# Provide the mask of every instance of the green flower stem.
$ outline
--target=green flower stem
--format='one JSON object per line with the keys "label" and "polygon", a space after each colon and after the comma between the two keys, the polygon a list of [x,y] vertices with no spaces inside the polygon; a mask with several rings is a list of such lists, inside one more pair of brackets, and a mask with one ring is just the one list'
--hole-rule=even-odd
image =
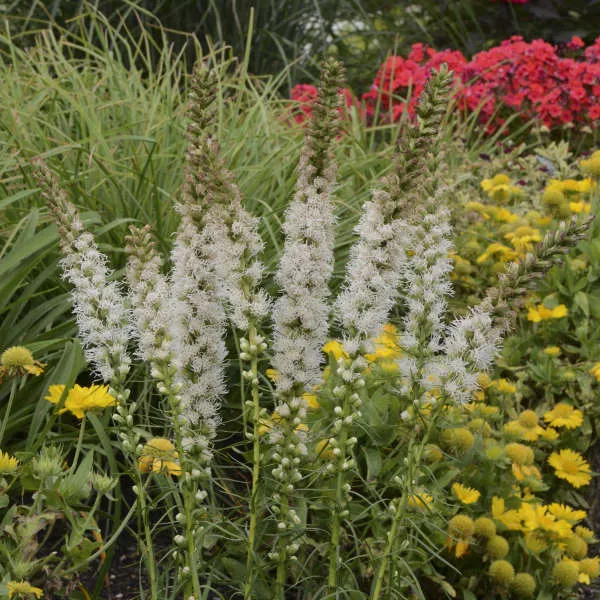
{"label": "green flower stem", "polygon": [[[184,554],[184,562],[189,571],[189,576],[184,585],[184,595],[186,599],[193,595],[196,600],[201,598],[202,589],[199,581],[197,564],[198,556],[196,549],[194,527],[194,518],[193,513],[196,503],[195,494],[197,487],[193,480],[182,482],[182,492],[184,523],[184,531],[186,543]],[[183,437],[178,418],[180,413],[174,379],[166,362],[160,366],[162,372],[166,374],[163,382],[166,389],[166,397],[172,413],[172,420],[174,427],[175,446],[178,454],[183,478],[187,471],[185,463],[186,454],[183,445]]]}
{"label": "green flower stem", "polygon": [[[253,456],[252,487],[250,501],[250,516],[246,565],[246,578],[244,586],[244,600],[250,600],[252,596],[253,566],[257,519],[258,517],[258,505],[260,474],[260,441],[259,437],[260,417],[260,396],[258,384],[258,356],[253,352],[250,367],[250,371],[252,375],[251,380],[252,412],[253,434]],[[251,324],[248,333],[249,343],[251,346],[256,345],[256,337],[257,333],[255,325]]]}
{"label": "green flower stem", "polygon": [[[404,519],[409,498],[412,492],[412,485],[420,466],[424,449],[428,442],[435,423],[439,414],[443,409],[444,403],[440,401],[431,415],[425,434],[419,443],[416,445],[415,438],[411,437],[407,454],[408,472],[405,477],[406,485],[400,500],[396,503],[393,517],[392,526],[389,532],[384,553],[380,565],[376,578],[371,600],[378,600],[381,596],[384,581],[390,557],[392,557],[394,548],[398,535],[399,529]],[[413,448],[416,451],[412,457]]]}
{"label": "green flower stem", "polygon": [[75,450],[75,454],[69,472],[75,471],[76,467],[82,447],[84,434],[85,433],[86,417],[85,412],[81,420],[77,444]]}
{"label": "green flower stem", "polygon": [[150,600],[158,600],[158,590],[157,565],[154,554],[152,534],[149,523],[148,506],[146,500],[146,491],[141,471],[137,462],[136,451],[136,446],[140,436],[135,431],[133,425],[133,413],[135,409],[135,403],[128,404],[129,392],[122,377],[111,382],[110,386],[114,396],[117,400],[117,410],[120,417],[118,421],[121,425],[122,431],[121,435],[125,452],[131,466],[137,500],[138,516],[141,520],[144,533],[144,544],[140,538],[139,543],[142,549],[150,582]]}
{"label": "green flower stem", "polygon": [[0,448],[3,441],[4,436],[10,415],[17,389],[17,379],[18,378],[14,377],[11,385],[11,389],[9,399],[7,404],[5,413],[0,430]]}
{"label": "green flower stem", "polygon": [[146,501],[146,492],[140,471],[135,464],[134,466],[135,479],[137,491],[137,504],[142,521],[144,532],[145,543],[143,547],[143,553],[150,581],[150,598],[153,600],[158,600],[158,590],[156,564],[154,553],[152,535],[149,523],[148,512],[148,507]]}
{"label": "green flower stem", "polygon": [[[337,591],[339,555],[339,543],[341,530],[342,512],[342,507],[345,507],[347,500],[346,494],[344,490],[345,476],[344,465],[346,461],[346,450],[348,435],[347,427],[343,426],[339,434],[339,444],[340,454],[336,457],[337,469],[336,478],[335,495],[331,507],[331,535],[329,551],[328,593],[337,597]],[[344,416],[348,413],[348,394],[346,393],[344,398],[343,411]]]}
{"label": "green flower stem", "polygon": [[[287,577],[287,565],[288,561],[287,552],[287,545],[285,539],[285,533],[278,539],[278,554],[275,588],[275,600],[285,600],[285,585]],[[279,517],[280,520],[286,522],[289,505],[289,499],[287,493],[283,493],[281,501],[281,511]]]}
{"label": "green flower stem", "polygon": [[[341,528],[341,507],[345,505],[346,500],[343,488],[345,481],[344,472],[339,468],[336,477],[336,485],[335,498],[331,508],[331,514],[332,522],[329,555],[328,590],[330,594],[336,594],[337,588],[337,580],[339,557],[339,544]],[[339,459],[341,466],[345,462],[346,456],[345,449],[347,437],[347,432],[345,429],[341,432],[340,439],[340,443],[341,453]]]}

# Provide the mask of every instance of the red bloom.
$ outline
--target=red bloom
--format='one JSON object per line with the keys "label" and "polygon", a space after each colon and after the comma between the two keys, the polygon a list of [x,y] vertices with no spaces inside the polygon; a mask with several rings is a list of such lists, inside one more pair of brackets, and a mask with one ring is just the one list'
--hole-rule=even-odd
{"label": "red bloom", "polygon": [[[523,121],[535,119],[551,128],[569,123],[592,123],[600,119],[600,37],[581,53],[583,42],[575,36],[567,46],[571,56],[560,53],[558,48],[542,40],[527,42],[520,36],[513,36],[495,47],[477,54],[469,61],[458,51],[437,51],[424,44],[414,44],[407,57],[391,56],[381,66],[369,91],[362,96],[363,105],[359,113],[371,121],[378,111],[381,119],[396,121],[405,113],[414,117],[416,103],[433,71],[437,70],[445,62],[454,73],[456,102],[460,109],[470,112],[476,112],[481,123],[491,132],[503,126],[510,115],[518,111]],[[296,86],[291,97],[301,102],[296,120],[302,122],[310,113],[310,105],[316,95],[314,86]],[[345,89],[346,106],[359,106],[355,98]]]}

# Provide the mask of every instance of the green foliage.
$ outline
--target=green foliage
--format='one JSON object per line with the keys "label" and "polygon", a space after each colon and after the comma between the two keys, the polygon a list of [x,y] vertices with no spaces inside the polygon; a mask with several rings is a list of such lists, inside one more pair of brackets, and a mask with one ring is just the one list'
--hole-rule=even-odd
{"label": "green foliage", "polygon": [[[26,165],[31,157],[44,155],[120,275],[127,224],[149,222],[165,255],[179,219],[171,207],[181,187],[185,137],[186,58],[171,51],[164,38],[113,29],[98,14],[61,38],[46,32],[25,52],[6,35],[1,38],[0,86],[0,350],[15,344],[27,346],[46,366],[43,374],[0,384],[0,418],[8,423],[2,447],[18,457],[23,465],[17,479],[1,483],[2,550],[20,561],[46,560],[22,574],[37,584],[41,566],[51,565],[53,583],[74,578],[97,556],[101,546],[92,533],[100,531],[109,554],[127,529],[139,536],[146,551],[148,537],[170,544],[179,522],[181,480],[161,466],[143,477],[146,523],[133,518],[142,511],[131,486],[132,471],[108,411],[77,423],[70,414],[59,415],[45,399],[48,385],[89,382],[65,285],[60,276],[57,236]],[[527,486],[545,506],[557,501],[585,507],[584,493],[558,478],[546,461],[553,451],[568,448],[583,450],[595,437],[597,383],[590,372],[598,339],[600,251],[597,224],[590,236],[540,284],[537,294],[549,310],[565,303],[569,316],[532,325],[522,310],[499,364],[504,378],[486,382],[485,400],[443,412],[433,406],[415,407],[401,395],[393,361],[400,351],[392,327],[383,336],[365,374],[361,418],[351,428],[357,442],[351,474],[352,492],[340,540],[339,596],[351,598],[429,598],[457,594],[467,599],[496,597],[488,569],[498,579],[502,567],[491,568],[491,557],[505,553],[502,541],[490,553],[476,525],[462,520],[464,539],[457,539],[457,516],[492,518],[510,548],[507,556],[525,589],[531,582],[522,572],[533,574],[537,591],[549,597],[571,597],[568,589],[557,593],[550,575],[563,554],[553,531],[544,532],[550,545],[539,554],[525,546],[526,526],[512,530],[492,510],[493,496],[505,498],[508,507],[530,518]],[[260,218],[260,231],[266,243],[267,287],[274,289],[272,274],[281,254],[283,214],[293,193],[302,133],[293,123],[287,106],[277,97],[278,80],[249,78],[246,67],[213,50],[204,57],[214,68],[218,91],[212,125],[218,133],[221,159],[235,172],[248,210]],[[206,590],[228,598],[249,583],[252,598],[272,600],[272,563],[266,557],[278,535],[276,518],[266,508],[278,486],[268,473],[256,499],[257,525],[252,577],[247,573],[249,491],[252,477],[252,445],[245,439],[248,390],[235,357],[227,367],[231,391],[224,403],[207,513],[195,516],[205,525],[198,569]],[[511,167],[512,184],[524,193],[508,200],[521,225],[533,227],[526,214],[557,217],[540,204],[548,176],[524,149],[496,158],[495,140],[483,141],[477,128],[436,112],[432,117],[443,131],[444,176],[455,185],[456,252],[470,264],[455,263],[457,291],[451,310],[459,314],[497,280],[493,262],[476,262],[489,244],[517,228],[492,228],[480,211],[465,210],[469,201],[500,209],[505,190],[482,191],[479,182]],[[306,533],[302,552],[287,574],[291,593],[300,598],[325,597],[331,501],[336,497],[335,481],[325,471],[334,449],[328,441],[336,403],[335,352],[330,351],[329,364],[305,422],[312,433],[307,475],[293,505]],[[334,147],[340,170],[336,202],[338,226],[334,288],[338,289],[361,206],[368,197],[374,179],[394,169],[391,159],[398,132],[395,127],[369,128],[347,117]],[[144,445],[153,438],[172,435],[167,406],[153,390],[149,374],[140,366],[126,382],[137,403],[135,429]],[[525,440],[513,423],[531,406],[542,424],[546,412],[563,399],[583,409],[583,429],[562,428],[560,438]],[[178,598],[180,560],[168,552],[160,559],[159,597]],[[563,180],[577,175],[576,160],[553,147],[538,151]],[[533,450],[535,467],[520,480],[515,474],[512,443],[523,443]],[[463,504],[451,488],[457,482],[477,489],[482,496],[472,504]],[[277,419],[269,402],[260,411],[264,437]],[[257,369],[263,399],[274,392],[263,362]],[[54,474],[36,478],[42,460],[61,464]],[[120,480],[113,490],[106,480],[86,477],[92,469]],[[408,179],[402,182],[414,203],[422,198]],[[231,331],[227,342],[234,358],[241,343]],[[91,46],[86,30],[94,30],[104,46]],[[558,358],[544,353],[546,346],[560,346]],[[458,557],[458,541],[469,545],[469,554]],[[483,151],[494,157],[491,164],[479,157]],[[505,576],[503,592],[515,589]],[[558,222],[554,219],[539,228],[552,229]],[[22,543],[26,533],[33,541],[28,547]],[[11,576],[20,573],[7,561]],[[48,554],[58,546],[60,559]],[[402,308],[392,316],[400,324]],[[263,466],[272,459],[266,450]]]}

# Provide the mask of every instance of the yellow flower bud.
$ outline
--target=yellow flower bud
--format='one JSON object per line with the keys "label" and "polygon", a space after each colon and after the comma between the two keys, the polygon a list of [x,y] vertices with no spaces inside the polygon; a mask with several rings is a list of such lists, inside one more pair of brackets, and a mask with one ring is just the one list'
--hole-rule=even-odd
{"label": "yellow flower bud", "polygon": [[579,573],[579,569],[576,563],[571,560],[561,560],[560,562],[556,563],[553,569],[552,574],[557,584],[563,587],[569,588],[575,586],[578,581]]}
{"label": "yellow flower bud", "polygon": [[511,591],[516,598],[527,600],[533,597],[536,587],[536,582],[534,578],[531,574],[523,572],[515,575],[515,576],[511,584]]}
{"label": "yellow flower bud", "polygon": [[497,583],[506,586],[511,584],[515,575],[514,568],[511,563],[505,560],[497,560],[492,562],[488,570],[488,573],[491,579]]}
{"label": "yellow flower bud", "polygon": [[494,537],[496,534],[496,526],[493,520],[487,517],[479,517],[475,522],[475,534],[481,537],[489,539]]}
{"label": "yellow flower bud", "polygon": [[458,514],[449,521],[448,526],[448,532],[451,537],[465,539],[473,536],[475,529],[475,525],[472,519],[468,515]]}
{"label": "yellow flower bud", "polygon": [[501,559],[505,557],[508,553],[509,549],[509,545],[507,540],[501,536],[496,535],[487,541],[486,547],[486,551],[490,558],[495,559]]}

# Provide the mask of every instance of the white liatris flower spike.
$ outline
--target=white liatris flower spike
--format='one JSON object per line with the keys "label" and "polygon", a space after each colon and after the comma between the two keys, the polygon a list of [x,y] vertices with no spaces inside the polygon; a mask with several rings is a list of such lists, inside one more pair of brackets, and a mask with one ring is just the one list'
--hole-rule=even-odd
{"label": "white liatris flower spike", "polygon": [[468,402],[479,387],[477,379],[479,374],[488,370],[497,354],[501,341],[501,332],[494,324],[491,314],[479,307],[470,310],[468,315],[455,320],[449,325],[446,331],[440,354],[427,360],[422,371],[421,385],[427,390],[437,389],[445,397],[459,403]]}
{"label": "white liatris flower spike", "polygon": [[343,70],[340,64],[332,60],[325,66],[320,94],[316,101],[298,168],[298,178],[295,195],[286,213],[284,226],[285,242],[276,278],[282,290],[282,295],[274,305],[274,351],[273,366],[279,373],[277,392],[290,393],[294,387],[310,388],[320,382],[321,349],[327,338],[329,307],[327,300],[329,293],[328,283],[333,270],[334,226],[335,222],[332,197],[337,169],[331,145],[336,133],[340,100],[338,92],[343,80]]}
{"label": "white liatris flower spike", "polygon": [[171,359],[171,341],[167,327],[169,319],[168,310],[168,298],[170,292],[166,276],[162,272],[163,260],[157,252],[150,231],[149,225],[142,228],[130,226],[131,235],[126,238],[127,243],[126,252],[128,256],[126,274],[129,287],[135,331],[139,346],[140,357],[155,366]]}
{"label": "white liatris flower spike", "polygon": [[216,291],[219,299],[225,303],[230,313],[230,318],[235,327],[243,331],[248,329],[250,321],[261,320],[268,314],[270,304],[267,296],[259,287],[264,270],[259,258],[264,244],[258,232],[259,219],[249,214],[243,206],[242,194],[234,181],[233,174],[227,170],[219,154],[218,145],[213,135],[217,90],[214,72],[201,62],[196,65],[191,79],[188,112],[190,119],[187,132],[188,144],[186,174],[187,183],[184,187],[184,199],[201,218],[209,246],[206,250],[207,258],[215,272],[217,286]]}
{"label": "white liatris flower spike", "polygon": [[403,219],[386,219],[385,207],[387,199],[381,197],[390,195],[384,190],[379,190],[373,194],[373,199],[363,205],[363,213],[356,229],[360,239],[352,246],[346,272],[344,286],[335,303],[336,313],[345,333],[344,348],[352,356],[358,352],[365,353],[373,350],[373,341],[381,332],[398,297],[402,270],[410,237],[410,230]]}
{"label": "white liatris flower spike", "polygon": [[302,478],[302,465],[307,454],[307,427],[305,423],[307,403],[302,394],[320,381],[320,365],[322,361],[322,348],[327,338],[329,317],[329,279],[333,270],[334,220],[332,196],[337,168],[333,156],[332,143],[336,136],[340,102],[339,90],[343,83],[343,67],[332,58],[324,66],[321,83],[299,163],[296,193],[286,213],[284,248],[276,278],[283,292],[274,307],[274,348],[273,366],[278,373],[276,388],[278,400],[275,410],[281,417],[271,432],[270,441],[274,446],[275,467],[271,473],[278,483],[279,493],[274,496],[275,503],[271,510],[278,515],[278,527],[282,534],[277,540],[276,551],[272,555],[278,561],[276,597],[283,597],[283,587],[288,560],[294,558],[299,545],[295,543],[301,523],[290,502],[297,484]]}
{"label": "white liatris flower spike", "polygon": [[392,173],[383,178],[380,188],[373,192],[372,199],[363,206],[363,212],[357,228],[359,238],[351,250],[343,289],[336,302],[336,315],[345,333],[344,347],[351,356],[360,350],[365,353],[374,338],[380,334],[399,295],[399,287],[407,258],[407,250],[413,243],[414,229],[411,224],[424,209],[418,194],[427,179],[432,179],[437,182],[439,176],[431,177],[428,163],[431,156],[440,154],[436,150],[451,88],[452,75],[444,67],[428,81],[416,108],[417,124],[402,133]]}
{"label": "white liatris flower spike", "polygon": [[93,235],[85,230],[77,210],[60,187],[56,178],[40,158],[33,161],[35,175],[40,185],[42,194],[58,226],[61,246],[64,256],[61,262],[64,276],[72,286],[71,296],[80,336],[84,346],[86,359],[90,362],[95,372],[106,382],[114,385],[123,383],[130,369],[131,363],[127,348],[131,332],[128,312],[117,281],[111,280],[113,274],[108,266],[108,258],[99,251]]}
{"label": "white liatris flower spike", "polygon": [[188,109],[190,120],[187,131],[188,144],[185,157],[184,182],[176,208],[182,218],[176,234],[171,257],[172,261],[169,334],[172,340],[173,366],[176,372],[176,381],[179,385],[183,426],[186,430],[184,442],[186,450],[192,450],[207,463],[211,461],[210,440],[214,437],[219,418],[220,400],[225,391],[224,365],[227,354],[225,343],[226,315],[218,294],[222,286],[215,271],[215,260],[228,260],[228,245],[222,241],[226,236],[226,226],[222,219],[223,205],[216,199],[229,197],[230,183],[219,166],[210,165],[210,160],[219,158],[209,149],[216,145],[216,140],[206,133],[214,116],[214,74],[206,69],[204,85],[191,85],[192,93]]}
{"label": "white liatris flower spike", "polygon": [[[403,275],[407,287],[405,299],[408,310],[404,320],[404,332],[400,339],[400,345],[409,353],[421,355],[424,351],[434,353],[440,350],[441,337],[444,327],[444,316],[446,308],[446,298],[452,291],[449,275],[452,270],[452,262],[449,255],[452,249],[451,234],[452,230],[449,221],[449,210],[442,204],[434,212],[423,215],[422,220],[411,227],[411,254],[407,261]],[[443,203],[442,194],[443,190],[439,190],[439,200]]]}
{"label": "white liatris flower spike", "polygon": [[193,218],[184,213],[176,235],[172,256],[173,267],[171,284],[172,290],[170,304],[170,335],[172,339],[173,365],[177,371],[176,380],[181,386],[181,412],[185,416],[187,432],[185,443],[187,449],[197,448],[201,453],[207,451],[207,437],[212,438],[219,420],[219,403],[225,389],[223,369],[227,353],[224,341],[226,316],[222,305],[217,299],[215,277],[205,254],[207,236],[197,228]]}

